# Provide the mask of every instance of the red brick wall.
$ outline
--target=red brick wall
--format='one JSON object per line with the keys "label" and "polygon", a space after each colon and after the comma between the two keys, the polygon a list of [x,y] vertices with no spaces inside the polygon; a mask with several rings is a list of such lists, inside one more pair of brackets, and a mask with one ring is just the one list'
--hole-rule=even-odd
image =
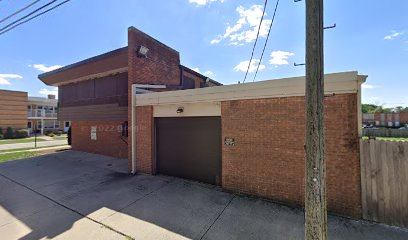
{"label": "red brick wall", "polygon": [[[131,26],[128,30],[128,118],[129,126],[133,126],[131,119],[131,112],[132,104],[131,99],[132,95],[131,90],[132,83],[149,84],[180,85],[181,83],[180,69],[179,64],[180,64],[179,53],[142,32]],[[137,161],[140,168],[137,167],[138,171],[149,173],[153,172],[153,164],[144,164],[144,159],[150,159],[151,163],[151,154],[150,146],[147,150],[142,147],[141,152],[146,151],[146,154],[138,152],[138,159],[142,159]],[[139,58],[137,55],[137,51],[141,44],[142,45],[148,48],[147,58]],[[128,150],[128,160],[130,166],[131,160],[131,147]],[[146,129],[152,128],[147,121]],[[149,141],[145,138],[141,138],[141,141]],[[129,142],[131,142],[131,136],[129,133]]]}
{"label": "red brick wall", "polygon": [[[229,137],[235,138],[235,146],[223,146],[222,172],[223,174],[222,185],[225,189],[238,192],[266,197],[275,201],[298,205],[304,205],[304,133],[304,97],[287,97],[267,99],[228,101],[222,103],[222,138]],[[327,183],[328,207],[329,211],[348,216],[361,217],[361,199],[359,154],[357,116],[357,94],[342,94],[325,98],[326,157],[327,163]]]}
{"label": "red brick wall", "polygon": [[[73,150],[75,150],[105,155],[120,158],[127,158],[127,149],[126,138],[121,139],[122,127],[122,121],[72,121],[71,125],[72,129],[72,146]],[[91,126],[97,126],[97,140],[91,140]]]}
{"label": "red brick wall", "polygon": [[[151,106],[145,106],[141,107],[136,107],[136,121],[137,125],[136,130],[136,171],[139,173],[144,173],[151,174],[155,173],[154,148],[154,130],[153,107]],[[129,169],[131,169],[131,153],[129,150],[128,164],[129,162]]]}

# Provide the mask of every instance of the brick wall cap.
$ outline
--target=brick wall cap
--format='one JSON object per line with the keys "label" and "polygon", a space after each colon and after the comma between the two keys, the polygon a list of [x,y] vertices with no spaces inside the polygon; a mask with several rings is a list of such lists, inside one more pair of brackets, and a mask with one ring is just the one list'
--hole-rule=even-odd
{"label": "brick wall cap", "polygon": [[142,34],[142,35],[150,40],[151,40],[157,43],[163,47],[164,47],[169,50],[175,53],[179,54],[180,53],[176,50],[163,43],[147,34],[144,32],[138,29],[133,26],[131,26],[128,28],[128,32],[133,32]]}

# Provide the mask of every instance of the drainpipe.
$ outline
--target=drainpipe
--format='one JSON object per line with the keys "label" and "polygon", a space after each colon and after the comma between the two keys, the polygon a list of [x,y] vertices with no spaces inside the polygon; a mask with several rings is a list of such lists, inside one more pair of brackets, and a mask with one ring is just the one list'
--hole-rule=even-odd
{"label": "drainpipe", "polygon": [[132,137],[131,146],[131,172],[132,174],[136,174],[136,146],[135,148],[136,142],[136,110],[135,112],[136,104],[136,85],[134,84],[132,84],[131,89],[131,127],[130,125],[131,131],[131,139]]}

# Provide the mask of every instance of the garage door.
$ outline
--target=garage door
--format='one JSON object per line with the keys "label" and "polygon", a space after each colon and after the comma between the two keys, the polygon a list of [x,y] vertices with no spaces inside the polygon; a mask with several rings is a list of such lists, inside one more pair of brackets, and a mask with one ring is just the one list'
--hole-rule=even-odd
{"label": "garage door", "polygon": [[217,185],[221,185],[221,121],[220,117],[181,117],[177,118],[155,118],[156,130],[156,149],[157,169],[158,173],[168,175],[184,178]]}

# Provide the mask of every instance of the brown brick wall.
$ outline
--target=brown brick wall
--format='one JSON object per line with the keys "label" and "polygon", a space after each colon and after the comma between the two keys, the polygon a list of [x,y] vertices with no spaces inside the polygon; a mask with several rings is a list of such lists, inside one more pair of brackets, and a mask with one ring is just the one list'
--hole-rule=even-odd
{"label": "brown brick wall", "polygon": [[[72,129],[72,146],[73,150],[75,150],[93,153],[105,155],[120,158],[127,158],[127,140],[124,136],[121,140],[122,126],[123,121],[72,121],[71,125]],[[91,126],[97,126],[97,140],[91,140]]]}
{"label": "brown brick wall", "polygon": [[[287,97],[267,99],[228,101],[222,103],[222,136],[235,138],[235,146],[223,146],[223,154],[222,167],[223,175],[222,184],[225,189],[253,195],[262,196],[277,201],[301,206],[304,202],[304,123],[304,97]],[[327,167],[328,208],[331,212],[354,217],[361,217],[361,199],[359,154],[357,116],[357,94],[343,94],[325,98],[326,153]]]}
{"label": "brown brick wall", "polygon": [[28,99],[27,92],[12,91],[6,90],[0,90],[0,126],[3,130],[3,133],[5,133],[7,128],[10,127],[14,129],[27,129],[28,117],[27,113]]}

